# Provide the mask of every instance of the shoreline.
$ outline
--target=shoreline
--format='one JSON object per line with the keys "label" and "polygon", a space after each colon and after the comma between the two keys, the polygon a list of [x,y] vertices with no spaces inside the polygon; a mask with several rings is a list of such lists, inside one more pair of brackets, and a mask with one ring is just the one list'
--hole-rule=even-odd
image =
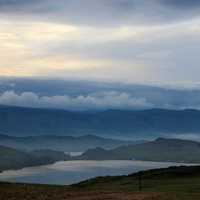
{"label": "shoreline", "polygon": [[182,162],[166,161],[160,161],[144,160],[124,160],[120,159],[118,160],[114,159],[108,160],[81,160],[74,159],[70,160],[62,160],[58,161],[45,164],[38,165],[24,166],[26,167],[16,168],[8,169],[0,171],[0,176],[3,173],[11,171],[17,171],[30,168],[28,169],[39,167],[43,167],[56,164],[56,163],[65,162],[81,162],[79,161],[88,162],[98,162],[115,161],[134,162],[140,162],[157,163],[167,163],[165,164],[171,163],[178,164],[186,166],[196,166],[200,165],[200,163],[196,163]]}
{"label": "shoreline", "polygon": [[[111,176],[126,175],[139,172],[140,171],[170,167],[185,166],[197,166],[200,164],[195,164],[167,162],[160,162],[124,160],[118,160],[96,161],[92,160],[88,161],[82,160],[77,161],[59,161],[52,164],[42,165],[38,166],[26,167],[21,169],[13,170],[7,170],[0,173],[0,181],[14,183],[18,182],[25,183],[29,183],[57,185],[69,185],[83,181],[93,178],[101,176]],[[53,178],[56,174],[60,175],[57,177],[63,177],[62,179],[57,180]],[[52,180],[49,182],[48,180],[49,174]],[[82,178],[77,178],[78,174],[80,174]],[[82,175],[86,173],[86,175]],[[43,177],[43,179],[40,178]]]}

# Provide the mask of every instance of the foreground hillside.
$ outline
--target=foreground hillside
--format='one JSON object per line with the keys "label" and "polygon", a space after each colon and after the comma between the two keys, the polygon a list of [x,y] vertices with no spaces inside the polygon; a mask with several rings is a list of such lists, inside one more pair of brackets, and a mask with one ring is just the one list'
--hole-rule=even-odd
{"label": "foreground hillside", "polygon": [[[83,182],[76,185],[70,186],[59,186],[37,185],[16,184],[0,183],[0,199],[3,200],[24,200],[22,199],[31,200],[78,200],[147,200],[200,200],[200,167],[196,167],[173,167],[165,169],[151,170],[134,174],[128,176],[108,177],[101,177]],[[142,191],[139,192],[139,175],[141,178],[141,187]]]}
{"label": "foreground hillside", "polygon": [[65,187],[59,187],[32,185],[27,185],[7,184],[0,184],[0,199],[3,200],[11,200],[9,199],[16,200],[178,200],[172,197],[174,196],[172,195],[157,193],[146,193],[126,192],[122,192],[96,191],[72,190]]}
{"label": "foreground hillside", "polygon": [[95,112],[91,113],[85,112],[71,112],[62,110],[44,109],[37,109],[13,107],[0,106],[0,133],[16,136],[29,135],[39,135],[43,134],[58,135],[78,135],[91,134],[111,136],[120,136],[126,138],[127,136],[131,136],[137,138],[136,136],[145,138],[144,136],[149,137],[154,136],[158,137],[162,133],[182,133],[180,134],[189,133],[200,133],[200,111],[196,110],[165,110],[159,109],[131,111],[109,110],[102,112]]}

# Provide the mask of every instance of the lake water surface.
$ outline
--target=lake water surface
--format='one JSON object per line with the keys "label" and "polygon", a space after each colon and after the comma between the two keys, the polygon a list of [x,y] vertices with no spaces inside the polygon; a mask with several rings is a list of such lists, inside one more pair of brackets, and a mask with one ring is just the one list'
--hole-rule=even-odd
{"label": "lake water surface", "polygon": [[54,164],[37,167],[32,167],[26,168],[19,170],[12,170],[6,171],[0,174],[0,180],[3,181],[15,182],[32,183],[47,184],[51,184],[66,185],[80,182],[81,181],[99,176],[116,175],[125,175],[143,170],[158,168],[162,168],[172,166],[178,166],[184,164],[170,163],[153,162],[135,161],[64,161],[62,162],[58,162]]}

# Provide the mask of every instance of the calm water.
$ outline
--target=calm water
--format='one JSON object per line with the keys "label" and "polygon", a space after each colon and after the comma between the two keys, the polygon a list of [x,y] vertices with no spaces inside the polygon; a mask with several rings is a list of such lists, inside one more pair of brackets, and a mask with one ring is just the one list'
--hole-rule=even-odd
{"label": "calm water", "polygon": [[99,176],[114,175],[125,175],[136,172],[142,170],[157,168],[161,168],[171,166],[177,166],[182,164],[172,163],[159,163],[155,162],[133,161],[67,161],[63,162],[58,162],[54,164],[45,166],[25,168],[21,170],[14,170],[6,171],[0,174],[0,180],[4,181],[15,182],[37,183],[44,184],[53,184],[64,185],[76,183],[87,179]]}

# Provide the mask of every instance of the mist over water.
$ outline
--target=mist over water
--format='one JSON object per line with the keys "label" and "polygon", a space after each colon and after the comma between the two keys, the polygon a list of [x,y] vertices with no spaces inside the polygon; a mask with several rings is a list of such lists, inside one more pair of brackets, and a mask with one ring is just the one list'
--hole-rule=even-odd
{"label": "mist over water", "polygon": [[54,164],[45,166],[24,168],[20,170],[12,170],[6,171],[0,174],[0,181],[18,182],[29,183],[50,184],[67,185],[75,183],[88,179],[100,176],[106,176],[111,175],[109,176],[120,175],[126,175],[137,172],[141,170],[144,170],[158,168],[162,168],[172,166],[179,166],[184,164],[178,163],[172,163],[164,162],[166,163],[156,162],[134,161],[65,161],[61,162],[58,162]]}

